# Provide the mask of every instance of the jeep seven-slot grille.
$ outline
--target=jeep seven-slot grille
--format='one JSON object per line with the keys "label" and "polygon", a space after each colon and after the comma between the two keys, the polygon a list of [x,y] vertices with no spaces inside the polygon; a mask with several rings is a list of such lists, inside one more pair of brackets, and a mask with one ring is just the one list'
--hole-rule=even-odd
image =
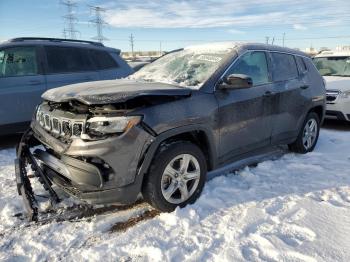
{"label": "jeep seven-slot grille", "polygon": [[82,132],[82,124],[78,123],[74,123],[73,126],[72,130],[72,134],[75,136],[80,136]]}
{"label": "jeep seven-slot grille", "polygon": [[79,137],[83,132],[84,122],[82,121],[78,121],[71,119],[69,119],[61,118],[57,116],[53,116],[51,112],[47,113],[46,112],[42,112],[41,113],[40,108],[37,113],[36,118],[38,122],[44,129],[50,133],[54,134],[56,136],[67,137],[65,138],[74,137]]}
{"label": "jeep seven-slot grille", "polygon": [[61,132],[61,124],[57,118],[52,118],[52,128],[53,132],[57,133],[55,134],[60,134]]}
{"label": "jeep seven-slot grille", "polygon": [[71,125],[69,121],[62,121],[62,133],[66,136],[71,136]]}

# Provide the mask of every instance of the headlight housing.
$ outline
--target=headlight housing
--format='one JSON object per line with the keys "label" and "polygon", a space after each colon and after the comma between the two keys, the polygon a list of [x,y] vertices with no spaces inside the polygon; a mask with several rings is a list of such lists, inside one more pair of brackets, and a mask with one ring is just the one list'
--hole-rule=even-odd
{"label": "headlight housing", "polygon": [[125,116],[113,117],[99,116],[97,117],[93,117],[88,120],[87,121],[87,128],[88,132],[104,134],[112,134],[121,133],[125,132],[140,122],[142,118],[141,116]]}
{"label": "headlight housing", "polygon": [[350,98],[350,90],[342,92],[340,94],[341,99],[342,98]]}

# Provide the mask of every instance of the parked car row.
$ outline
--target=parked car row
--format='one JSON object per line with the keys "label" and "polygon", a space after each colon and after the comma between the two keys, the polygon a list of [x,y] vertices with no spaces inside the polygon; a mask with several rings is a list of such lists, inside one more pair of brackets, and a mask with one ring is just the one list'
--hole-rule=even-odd
{"label": "parked car row", "polygon": [[[195,201],[200,195],[208,172],[253,155],[273,146],[288,145],[291,151],[305,153],[312,151],[317,143],[320,127],[325,116],[350,121],[348,78],[350,74],[350,59],[348,54],[325,52],[312,59],[303,53],[295,50],[270,45],[256,44],[221,43],[200,45],[172,51],[147,65],[135,65],[135,72],[120,56],[120,50],[109,48],[96,42],[45,38],[17,38],[0,45],[0,116],[1,134],[23,131],[31,120],[30,128],[25,132],[18,147],[16,163],[16,178],[18,190],[23,197],[30,219],[36,219],[35,195],[26,172],[25,164],[30,163],[54,203],[59,198],[51,184],[58,186],[71,195],[92,204],[132,204],[140,195],[158,210],[169,211]],[[325,90],[325,80],[329,86]]]}
{"label": "parked car row", "polygon": [[[24,131],[28,126],[35,107],[41,100],[42,93],[52,88],[77,83],[92,81],[114,79],[126,77],[146,65],[148,63],[126,63],[120,56],[120,50],[106,47],[99,43],[89,41],[49,38],[27,38],[15,38],[0,45],[0,127],[0,135]],[[333,118],[350,121],[350,52],[339,52],[325,51],[314,58],[314,62],[319,71],[323,75],[327,85],[327,105],[326,118]]]}
{"label": "parked car row", "polygon": [[326,82],[327,92],[327,105],[326,118],[334,118],[340,120],[350,121],[350,51],[333,52],[335,51],[325,51],[318,55],[314,58],[314,62],[320,73],[324,78]]}
{"label": "parked car row", "polygon": [[23,131],[28,127],[36,105],[40,103],[42,94],[47,90],[57,87],[75,83],[121,78],[130,75],[133,71],[129,65],[120,57],[120,50],[106,47],[99,43],[93,42],[61,39],[39,38],[17,38],[8,41],[0,45],[0,127],[0,135]]}
{"label": "parked car row", "polygon": [[35,219],[37,210],[34,205],[34,195],[24,165],[28,163],[35,167],[34,171],[49,192],[52,200],[56,202],[58,197],[52,187],[51,182],[73,196],[92,204],[107,204],[111,203],[132,204],[140,195],[158,210],[169,211],[195,201],[199,196],[205,183],[207,171],[223,167],[233,162],[256,154],[262,150],[277,145],[288,145],[291,150],[298,153],[306,153],[313,150],[317,142],[320,128],[325,114],[326,92],[323,80],[309,56],[299,51],[270,45],[257,44],[219,43],[189,47],[169,53],[141,69],[126,79],[81,83],[48,90],[43,95],[44,100],[36,110],[30,129],[25,133],[19,146],[16,167],[17,187],[26,204],[31,219]]}

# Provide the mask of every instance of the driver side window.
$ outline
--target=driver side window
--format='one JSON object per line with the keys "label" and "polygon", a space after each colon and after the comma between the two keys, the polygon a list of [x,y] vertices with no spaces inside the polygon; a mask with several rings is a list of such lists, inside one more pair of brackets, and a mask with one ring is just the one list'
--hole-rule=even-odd
{"label": "driver side window", "polygon": [[270,82],[269,79],[268,69],[266,56],[265,52],[256,51],[252,52],[248,52],[239,58],[229,70],[226,75],[235,74],[243,74],[248,76],[252,78],[253,82],[253,86],[265,84]]}

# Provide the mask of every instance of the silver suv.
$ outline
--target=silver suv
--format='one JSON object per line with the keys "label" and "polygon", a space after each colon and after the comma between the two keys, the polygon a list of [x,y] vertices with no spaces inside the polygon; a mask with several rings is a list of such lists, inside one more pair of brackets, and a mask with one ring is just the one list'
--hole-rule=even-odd
{"label": "silver suv", "polygon": [[120,50],[106,47],[99,43],[86,41],[50,38],[26,38],[14,38],[0,45],[0,135],[23,131],[28,127],[36,105],[41,102],[41,95],[49,89],[70,84],[92,81],[113,79],[125,77],[133,72],[129,65],[119,56]]}

